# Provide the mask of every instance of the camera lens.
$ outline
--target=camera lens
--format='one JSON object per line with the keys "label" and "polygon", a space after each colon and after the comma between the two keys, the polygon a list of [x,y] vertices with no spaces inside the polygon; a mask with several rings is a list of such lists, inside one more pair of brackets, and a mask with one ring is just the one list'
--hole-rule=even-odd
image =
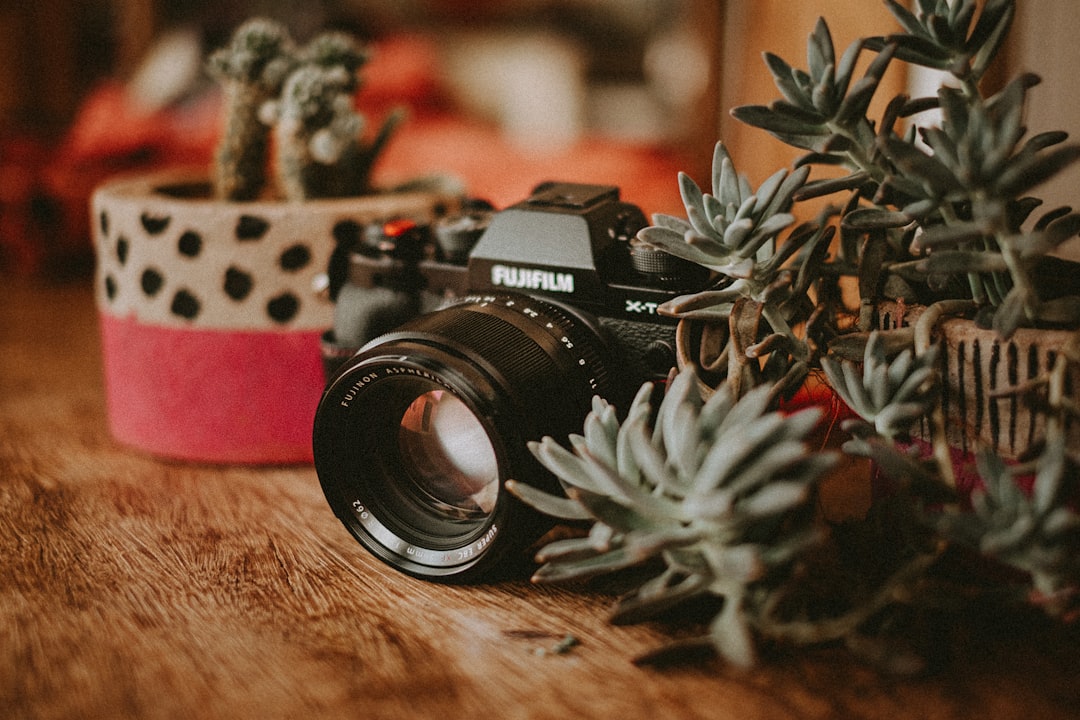
{"label": "camera lens", "polygon": [[550,435],[560,439],[579,430],[595,393],[610,398],[608,348],[596,322],[567,307],[523,295],[507,293],[464,298],[459,303],[418,318],[372,342],[346,363],[328,385],[315,416],[314,462],[328,502],[348,529],[369,551],[400,570],[417,576],[448,581],[474,581],[508,568],[545,528],[547,523],[503,489],[510,478],[554,490],[556,482],[528,452],[526,442]]}

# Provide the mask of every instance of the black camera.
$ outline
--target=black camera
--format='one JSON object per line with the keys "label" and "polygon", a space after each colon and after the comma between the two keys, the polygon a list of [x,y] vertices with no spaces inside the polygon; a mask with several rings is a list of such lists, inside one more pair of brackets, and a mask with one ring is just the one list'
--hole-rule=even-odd
{"label": "black camera", "polygon": [[504,489],[505,480],[514,479],[552,490],[558,483],[527,450],[527,442],[548,435],[561,439],[579,430],[596,394],[623,408],[644,381],[665,377],[674,363],[674,321],[656,314],[657,305],[679,294],[700,289],[708,282],[708,271],[638,242],[635,235],[647,223],[639,207],[620,201],[617,187],[546,182],[527,199],[500,212],[474,207],[429,227],[397,222],[373,228],[331,270],[336,323],[325,344],[328,364],[336,366],[316,412],[313,437],[315,466],[325,495],[336,515],[369,551],[401,571],[435,581],[476,581],[510,567],[549,525]]}

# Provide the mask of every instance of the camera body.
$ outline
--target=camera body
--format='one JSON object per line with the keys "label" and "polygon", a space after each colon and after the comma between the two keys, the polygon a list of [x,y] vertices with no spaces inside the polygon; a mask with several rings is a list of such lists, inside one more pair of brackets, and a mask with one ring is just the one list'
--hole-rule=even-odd
{"label": "camera body", "polygon": [[709,272],[635,240],[646,219],[638,206],[620,201],[618,187],[545,182],[525,200],[499,212],[475,206],[430,228],[395,222],[374,229],[358,245],[332,259],[330,291],[336,301],[334,329],[325,338],[324,353],[330,377],[315,416],[313,443],[316,471],[329,504],[356,539],[372,553],[403,572],[426,579],[461,582],[488,579],[513,567],[549,523],[506,491],[505,480],[514,479],[558,492],[557,480],[528,452],[528,443],[549,436],[562,440],[579,431],[596,394],[624,409],[644,380],[665,378],[674,363],[674,321],[655,312],[662,301],[704,287]]}
{"label": "camera body", "polygon": [[328,376],[369,341],[391,331],[421,313],[430,312],[463,297],[511,291],[548,299],[595,316],[618,354],[619,370],[636,388],[644,379],[664,377],[674,364],[674,320],[657,314],[658,305],[684,292],[698,289],[706,280],[708,271],[638,242],[634,236],[648,223],[639,206],[621,201],[618,187],[551,182],[537,186],[530,197],[497,213],[484,204],[464,207],[462,213],[426,227],[397,221],[371,227],[331,282],[335,301],[334,329],[324,337],[324,355]]}

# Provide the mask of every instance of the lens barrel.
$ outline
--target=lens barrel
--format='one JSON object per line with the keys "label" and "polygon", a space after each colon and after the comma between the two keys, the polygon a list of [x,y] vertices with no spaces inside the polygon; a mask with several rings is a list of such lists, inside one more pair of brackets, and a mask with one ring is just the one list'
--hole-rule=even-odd
{"label": "lens barrel", "polygon": [[315,466],[328,503],[352,534],[372,553],[403,572],[433,580],[469,582],[487,578],[511,566],[549,524],[504,489],[510,478],[552,490],[557,481],[530,454],[525,443],[549,435],[560,439],[579,431],[594,394],[612,398],[610,349],[596,321],[566,306],[520,294],[501,293],[466,297],[454,305],[420,317],[375,340],[346,362],[328,385],[316,414],[313,439]]}

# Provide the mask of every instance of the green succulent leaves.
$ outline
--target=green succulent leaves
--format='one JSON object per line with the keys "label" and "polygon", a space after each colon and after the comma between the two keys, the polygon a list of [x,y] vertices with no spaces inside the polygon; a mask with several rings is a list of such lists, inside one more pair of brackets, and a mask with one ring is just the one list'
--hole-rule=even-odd
{"label": "green succulent leaves", "polygon": [[1031,573],[1034,589],[1049,597],[1069,589],[1075,593],[1080,583],[1080,516],[1068,505],[1065,478],[1067,468],[1063,437],[1055,443],[1047,445],[1038,463],[1033,493],[1030,497],[1018,487],[1016,470],[988,452],[979,455],[979,472],[985,483],[984,489],[972,497],[972,516],[950,516],[952,533],[969,539],[983,553]]}
{"label": "green succulent leaves", "polygon": [[[712,270],[718,278],[709,289],[671,299],[660,306],[657,312],[681,319],[728,323],[732,349],[727,350],[729,383],[737,393],[764,380],[776,383],[786,376],[800,382],[813,349],[807,340],[797,335],[794,328],[806,324],[814,307],[808,293],[821,274],[835,228],[826,221],[834,211],[827,207],[816,220],[793,227],[796,218],[789,212],[795,195],[806,182],[810,168],[777,171],[754,190],[746,178],[738,174],[727,149],[719,142],[714,151],[711,194],[705,193],[687,174],[678,177],[687,219],[658,214],[653,216],[653,225],[638,232],[637,240]],[[761,360],[765,369],[750,367]]]}
{"label": "green succulent leaves", "polygon": [[846,149],[856,136],[865,140],[873,137],[873,130],[864,120],[869,104],[891,60],[891,51],[880,52],[859,80],[853,82],[853,73],[863,47],[862,41],[855,42],[837,59],[829,29],[824,20],[820,18],[808,41],[808,70],[797,69],[772,53],[765,53],[765,61],[776,85],[783,97],[768,106],[745,106],[732,109],[732,115],[741,121],[764,130],[790,145],[819,153]]}
{"label": "green succulent leaves", "polygon": [[[911,429],[924,418],[937,398],[938,378],[936,364],[937,346],[933,346],[926,352],[916,356],[910,348],[904,350],[891,360],[887,357],[885,335],[876,331],[871,334],[865,349],[861,370],[852,362],[823,357],[821,363],[831,386],[852,411],[877,434],[891,441],[908,436]],[[867,435],[856,430],[856,437]]]}
{"label": "green succulent leaves", "polygon": [[1034,287],[1033,268],[1039,259],[1080,230],[1080,218],[1066,209],[1054,211],[1032,231],[1022,231],[1020,224],[1027,213],[1021,206],[1038,204],[1024,195],[1080,158],[1080,145],[1064,144],[1065,133],[1043,133],[1024,140],[1023,114],[1027,90],[1039,82],[1037,77],[1024,74],[995,96],[968,98],[961,90],[946,87],[938,91],[943,117],[941,125],[922,130],[928,151],[892,137],[881,140],[881,149],[897,169],[890,182],[920,199],[902,210],[905,215],[924,222],[925,231],[918,244],[928,253],[921,267],[929,274],[966,274],[975,300],[996,308],[993,325],[1003,338],[1009,338],[1019,325],[1036,323],[1045,314]]}
{"label": "green succulent leaves", "polygon": [[982,77],[1007,35],[1015,14],[1015,0],[987,0],[977,18],[977,0],[918,0],[918,13],[913,12],[896,0],[885,0],[885,4],[903,28],[905,33],[867,39],[867,46],[877,50],[888,44],[895,44],[898,58],[910,63],[947,71],[960,78],[977,80]]}
{"label": "green succulent leaves", "polygon": [[541,549],[539,559],[545,563],[535,576],[536,581],[561,581],[586,578],[659,559],[664,569],[615,609],[616,622],[648,617],[690,597],[708,593],[725,598],[725,608],[714,623],[711,640],[719,652],[742,667],[753,662],[753,645],[748,641],[754,608],[747,601],[747,589],[780,585],[795,559],[818,540],[813,514],[816,481],[836,460],[831,454],[807,453],[807,436],[820,420],[820,410],[811,409],[788,415],[769,410],[770,388],[760,387],[736,401],[726,389],[702,400],[694,372],[686,369],[675,377],[652,419],[652,385],[645,385],[632,403],[626,420],[620,425],[611,406],[597,398],[582,435],[570,437],[571,451],[549,438],[529,446],[536,457],[560,479],[568,497],[557,497],[518,483],[508,482],[508,489],[539,510],[558,517],[595,520],[588,537],[557,541]]}
{"label": "green succulent leaves", "polygon": [[[893,182],[902,183],[905,190],[921,198],[942,203],[981,203],[972,210],[984,219],[991,213],[1005,218],[1006,202],[1021,197],[1080,157],[1080,145],[1060,145],[1066,136],[1062,133],[1043,133],[1022,144],[1026,129],[1023,118],[1027,90],[1040,82],[1036,76],[1028,74],[1016,79],[999,93],[988,98],[969,97],[959,89],[944,86],[938,93],[942,114],[942,125],[923,128],[922,135],[928,150],[894,136],[882,138],[879,143],[885,155],[899,169]],[[921,210],[908,210],[912,217],[926,216],[929,206],[923,205]]]}
{"label": "green succulent leaves", "polygon": [[[739,175],[726,148],[718,142],[713,153],[712,194],[704,193],[688,175],[679,174],[680,189],[686,212],[686,219],[660,214],[653,215],[653,224],[639,232],[638,239],[671,254],[710,269],[726,279],[719,288],[677,298],[660,307],[660,312],[673,316],[707,319],[723,319],[728,317],[735,301],[743,297],[778,306],[781,301],[775,291],[789,261],[801,251],[814,258],[814,248],[825,247],[835,230],[822,222],[807,223],[793,229],[783,243],[778,237],[796,222],[790,211],[794,195],[806,182],[809,170],[802,168],[790,173],[786,170],[777,171],[754,191],[744,176]],[[807,289],[796,281],[795,294]]]}
{"label": "green succulent leaves", "polygon": [[[764,58],[781,97],[769,105],[736,108],[733,116],[807,152],[791,171],[781,169],[756,188],[737,172],[727,147],[715,145],[710,193],[684,174],[678,177],[686,218],[658,214],[637,239],[712,271],[713,287],[666,302],[660,312],[714,330],[700,364],[718,378],[716,392],[705,401],[693,366],[674,375],[657,408],[655,387],[644,385],[621,423],[612,406],[597,398],[581,435],[529,444],[532,454],[562,483],[563,496],[511,481],[509,491],[548,515],[591,524],[588,535],[553,542],[540,550],[536,582],[579,580],[634,569],[622,579],[648,577],[614,607],[613,623],[647,620],[705,595],[722,601],[704,636],[680,641],[649,656],[652,661],[686,649],[710,648],[740,667],[753,663],[759,639],[800,644],[840,640],[882,658],[892,637],[916,632],[904,621],[970,596],[941,575],[939,562],[962,545],[1030,576],[1006,588],[1035,594],[1054,615],[1075,618],[1080,608],[1080,520],[1075,508],[1080,455],[1066,443],[1064,428],[1080,421],[1080,408],[1064,394],[1066,361],[1073,382],[1080,360],[1076,347],[1060,356],[1039,405],[1050,407],[1036,460],[1015,467],[984,453],[977,464],[987,487],[972,494],[973,511],[961,513],[938,400],[942,382],[929,329],[945,314],[977,313],[1007,339],[1020,325],[1080,321],[1080,296],[1041,298],[1037,280],[1050,252],[1080,232],[1080,214],[1063,207],[1032,217],[1040,202],[1027,194],[1080,157],[1061,131],[1028,135],[1024,111],[1036,75],[1021,75],[995,94],[983,95],[978,83],[1005,39],[1015,13],[1015,0],[884,0],[902,31],[855,42],[838,56],[826,23],[820,20],[808,40],[805,70],[769,53]],[[890,488],[861,521],[831,525],[814,513],[818,483],[836,458],[808,448],[808,435],[820,418],[817,410],[785,415],[770,409],[788,377],[800,383],[818,359],[829,384],[856,416],[841,425],[851,436],[843,451],[873,461]],[[836,321],[833,279],[858,268],[862,310],[903,281],[900,297],[933,300],[913,330],[870,334],[864,347]],[[877,120],[866,115],[893,61],[924,65],[953,75],[933,98],[893,97]],[[795,202],[845,192],[844,211],[827,208],[814,221],[796,225]],[[840,258],[825,268],[837,213],[841,232]],[[933,437],[931,454],[908,442],[919,425]],[[846,175],[809,180],[812,164],[848,170]],[[1035,475],[1030,495],[1016,487],[1020,471]],[[874,53],[861,77],[855,73],[864,53]],[[922,124],[926,110],[939,110],[933,124]],[[846,347],[852,360],[836,360]]]}
{"label": "green succulent leaves", "polygon": [[[919,272],[932,295],[946,285],[940,278],[955,275],[965,278],[975,303],[992,310],[982,314],[1005,340],[1020,326],[1074,320],[1080,313],[1080,299],[1046,304],[1039,299],[1033,269],[1039,259],[1077,231],[1078,222],[1070,216],[1056,223],[1052,231],[1023,231],[1017,219],[1032,200],[1026,195],[1080,158],[1080,145],[1065,144],[1066,134],[1051,131],[1028,136],[1024,118],[1028,90],[1040,81],[1034,74],[1022,74],[995,95],[985,95],[978,85],[1005,39],[1015,15],[1015,0],[919,0],[913,9],[898,0],[884,0],[902,32],[855,41],[838,61],[826,23],[819,21],[808,41],[807,70],[796,69],[771,53],[764,58],[781,97],[768,106],[736,107],[733,116],[794,146],[810,151],[797,164],[824,164],[848,168],[848,175],[806,182],[793,196],[797,200],[848,191],[859,197],[860,205],[844,215],[842,227],[852,233],[888,233],[895,250],[874,265],[862,267],[869,279],[881,278],[882,262]],[[902,95],[892,99],[876,122],[866,115],[887,68],[894,59],[951,73],[953,81],[944,83],[935,97],[911,99]],[[851,77],[861,51],[877,53],[860,80]],[[930,109],[940,109],[941,124],[920,125],[909,120]],[[925,231],[918,246],[910,246],[913,223]]]}
{"label": "green succulent leaves", "polygon": [[772,269],[770,250],[779,233],[794,224],[795,218],[789,212],[794,192],[805,182],[808,172],[780,170],[767,179],[755,192],[744,177],[738,175],[728,151],[721,143],[716,143],[713,157],[712,194],[706,194],[685,172],[679,175],[680,192],[686,211],[686,219],[661,214],[653,215],[653,225],[641,231],[639,238],[648,244],[732,278],[745,280],[761,275],[760,265]]}
{"label": "green succulent leaves", "polygon": [[[1080,516],[1075,509],[1076,479],[1080,473],[1080,455],[1068,446],[1066,430],[1070,422],[1080,421],[1080,408],[1065,395],[1067,361],[1059,356],[1048,378],[1046,433],[1038,455],[1028,464],[1010,465],[988,451],[978,455],[978,469],[985,484],[973,493],[971,512],[951,512],[940,519],[941,531],[954,540],[1027,573],[1038,602],[1051,615],[1074,619],[1080,615]],[[1030,493],[1021,489],[1017,477],[1028,472],[1033,478]]]}

